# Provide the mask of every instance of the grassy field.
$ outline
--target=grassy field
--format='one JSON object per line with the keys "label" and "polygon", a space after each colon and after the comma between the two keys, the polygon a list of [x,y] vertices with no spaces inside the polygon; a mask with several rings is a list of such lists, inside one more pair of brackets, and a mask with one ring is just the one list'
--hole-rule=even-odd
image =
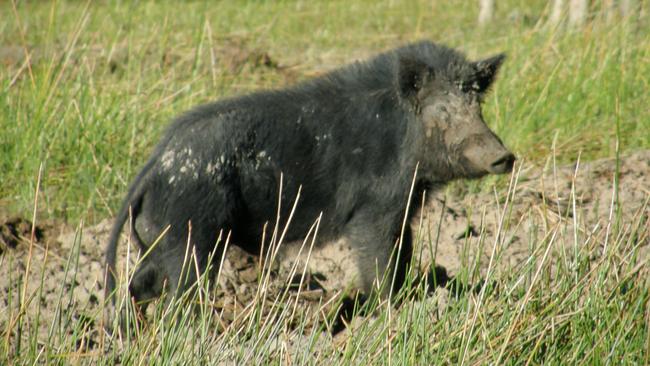
{"label": "grassy field", "polygon": [[[172,117],[196,104],[263,88],[281,87],[412,40],[429,39],[459,48],[475,59],[503,51],[509,56],[484,107],[486,120],[517,155],[541,164],[553,153],[561,163],[602,158],[650,147],[650,29],[648,18],[607,20],[596,3],[588,25],[579,29],[548,27],[546,1],[500,1],[495,23],[478,29],[476,1],[295,1],[187,2],[122,1],[93,3],[67,1],[0,3],[0,212],[31,218],[38,184],[38,218],[75,224],[82,220],[91,223],[113,216],[132,179]],[[398,308],[383,304],[373,314],[373,321],[361,321],[341,345],[322,347],[318,332],[309,333],[297,347],[292,337],[307,319],[296,320],[280,305],[274,322],[254,322],[221,333],[212,331],[217,321],[206,308],[198,325],[169,327],[169,319],[155,323],[140,336],[104,352],[80,352],[79,337],[53,329],[50,343],[37,339],[19,346],[9,341],[10,322],[1,323],[0,361],[64,364],[89,361],[163,364],[217,362],[277,363],[402,364],[458,363],[463,364],[566,364],[648,364],[650,342],[649,287],[637,268],[648,264],[636,259],[635,250],[647,239],[647,213],[636,221],[601,228],[593,237],[605,240],[605,251],[584,235],[584,247],[559,268],[546,259],[558,228],[546,228],[530,249],[530,261],[506,274],[486,278],[490,285],[474,295],[462,294],[441,308],[439,301],[407,301]],[[195,315],[170,315],[182,324]],[[508,178],[502,178],[499,185],[507,192]],[[469,269],[464,275],[467,281],[476,280]],[[70,325],[81,333],[84,325]]]}

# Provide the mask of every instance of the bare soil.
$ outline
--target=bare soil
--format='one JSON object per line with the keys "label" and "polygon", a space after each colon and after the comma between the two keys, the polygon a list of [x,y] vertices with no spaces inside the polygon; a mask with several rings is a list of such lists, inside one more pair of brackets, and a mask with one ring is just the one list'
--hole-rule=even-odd
{"label": "bare soil", "polygon": [[[649,219],[650,213],[650,151],[640,151],[622,158],[618,167],[619,175],[615,181],[617,163],[613,158],[555,168],[552,159],[544,166],[525,164],[509,189],[502,185],[482,193],[468,193],[460,184],[446,191],[435,193],[412,225],[416,238],[415,259],[424,274],[435,264],[437,277],[444,282],[476,262],[479,275],[486,277],[491,257],[498,258],[495,273],[523,264],[544,239],[542,234],[559,230],[554,242],[553,260],[559,260],[588,244],[604,248],[615,239],[607,237],[613,225],[642,228],[638,236],[638,252],[643,261],[650,257]],[[109,219],[92,226],[71,227],[55,222],[37,222],[34,227],[29,219],[1,214],[0,219],[0,322],[0,329],[5,330],[14,324],[22,301],[28,304],[23,321],[30,332],[37,331],[40,339],[47,340],[48,329],[58,312],[71,313],[73,319],[86,323],[90,330],[87,343],[92,346],[101,332],[103,289],[103,252],[111,224]],[[324,309],[321,304],[341,290],[354,274],[349,252],[342,246],[331,245],[310,254],[310,266],[297,299],[299,308]],[[257,296],[259,279],[264,277],[260,270],[260,259],[232,247],[225,260],[217,289],[220,301],[217,305],[224,327],[238,320],[237,315]],[[272,299],[302,276],[301,266],[293,276],[286,270],[293,262],[290,250],[280,257],[280,271],[273,271],[266,295]],[[444,307],[446,289],[440,287],[428,301],[436,301]],[[122,258],[135,251],[134,247],[121,245]],[[39,330],[29,328],[37,315],[40,319]],[[24,286],[27,296],[23,299],[19,296]],[[310,249],[307,241],[304,251]]]}

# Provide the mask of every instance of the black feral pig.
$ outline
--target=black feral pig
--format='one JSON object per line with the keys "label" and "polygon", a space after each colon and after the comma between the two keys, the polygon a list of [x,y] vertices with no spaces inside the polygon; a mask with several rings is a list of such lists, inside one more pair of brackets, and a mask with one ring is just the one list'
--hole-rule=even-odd
{"label": "black feral pig", "polygon": [[[259,254],[265,222],[275,223],[282,175],[281,217],[288,217],[299,189],[301,193],[285,238],[286,243],[302,239],[322,212],[318,244],[344,239],[353,249],[359,276],[354,285],[360,293],[387,296],[401,286],[412,252],[409,225],[403,230],[404,219],[409,220],[421,204],[423,191],[435,189],[456,178],[476,178],[492,173],[500,174],[512,171],[515,157],[486,125],[481,114],[481,100],[492,83],[505,56],[499,55],[472,63],[455,50],[429,42],[419,42],[385,52],[366,61],[352,64],[284,89],[258,92],[200,106],[182,115],[172,124],[131,186],[113,227],[106,254],[107,283],[106,294],[110,297],[115,288],[116,247],[123,226],[128,221],[132,228],[132,237],[145,252],[165,229],[169,229],[136,271],[129,287],[131,296],[138,302],[158,297],[165,288],[179,294],[197,281],[196,274],[204,272],[210,258],[218,260],[223,254],[223,244],[217,240],[220,232],[230,233],[232,243],[251,253]],[[197,259],[190,270],[181,274],[189,244]],[[381,278],[391,278],[392,284],[376,290]]]}

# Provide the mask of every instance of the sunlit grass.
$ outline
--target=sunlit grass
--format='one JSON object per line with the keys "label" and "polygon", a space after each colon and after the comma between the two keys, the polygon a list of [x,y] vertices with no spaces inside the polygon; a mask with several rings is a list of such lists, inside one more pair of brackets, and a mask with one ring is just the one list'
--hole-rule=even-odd
{"label": "sunlit grass", "polygon": [[[258,270],[258,287],[251,302],[244,304],[236,311],[232,322],[223,322],[224,301],[211,283],[219,281],[220,270],[215,278],[203,277],[193,292],[188,292],[168,305],[165,301],[156,301],[145,322],[134,323],[136,316],[123,288],[117,294],[117,311],[125,320],[114,319],[112,336],[102,331],[104,305],[91,306],[74,300],[66,287],[80,269],[80,230],[68,257],[63,260],[66,276],[59,291],[56,316],[41,318],[33,315],[39,311],[38,293],[15,291],[9,292],[10,311],[2,329],[3,341],[0,347],[0,358],[14,364],[86,362],[90,363],[219,364],[321,364],[325,363],[414,364],[464,363],[471,364],[523,364],[527,363],[590,364],[606,361],[618,364],[642,364],[647,362],[649,334],[647,314],[650,295],[647,279],[647,258],[639,257],[639,249],[648,242],[648,199],[633,213],[623,207],[619,213],[594,225],[574,224],[585,214],[577,207],[575,194],[570,197],[573,209],[565,216],[558,216],[551,204],[531,206],[520,218],[511,214],[511,205],[520,195],[518,189],[519,173],[514,173],[504,193],[504,201],[494,213],[500,218],[495,240],[488,243],[482,227],[478,228],[480,235],[467,241],[474,248],[485,246],[489,263],[478,263],[475,249],[461,255],[462,269],[447,286],[437,288],[414,272],[410,274],[403,291],[391,302],[367,303],[340,333],[333,335],[331,325],[336,319],[325,299],[314,307],[299,303],[300,293],[292,290],[278,276],[276,286],[269,282],[271,262],[265,262]],[[499,234],[519,223],[527,225],[530,238],[526,260],[512,266],[502,254],[509,244],[508,236]],[[133,273],[133,266],[125,263],[118,269],[123,285]],[[35,283],[50,280],[33,271],[21,279]],[[34,249],[33,261],[45,261],[48,254]],[[276,235],[267,244],[271,254],[280,237]],[[13,265],[13,255],[2,256],[2,265]],[[415,243],[426,251],[434,245],[425,240]],[[295,267],[285,278],[293,278],[303,269]],[[615,225],[624,211],[628,221]],[[38,330],[47,326],[47,338]],[[16,285],[19,289],[23,282],[15,277]],[[418,231],[417,238],[427,237]]]}
{"label": "sunlit grass", "polygon": [[[561,159],[574,160],[580,150],[586,158],[612,156],[615,146],[614,121],[621,120],[621,150],[650,146],[650,116],[646,97],[650,73],[648,28],[645,23],[619,22],[608,24],[597,19],[583,30],[551,29],[543,24],[544,4],[498,8],[505,16],[485,29],[476,29],[473,3],[459,1],[434,3],[416,1],[408,3],[374,2],[349,2],[195,3],[179,5],[153,2],[107,4],[51,3],[20,3],[15,14],[10,3],[2,4],[3,21],[0,44],[6,51],[3,61],[0,123],[3,178],[0,187],[6,205],[27,213],[34,188],[25,178],[34,175],[40,164],[44,163],[44,198],[48,214],[58,217],[85,217],[93,221],[110,215],[131,179],[172,117],[199,103],[263,88],[279,87],[412,40],[426,38],[465,50],[472,59],[503,51],[509,56],[484,110],[488,121],[518,155],[536,159],[544,157],[556,136]],[[266,54],[274,62],[270,68],[258,59]],[[508,17],[508,10],[518,11],[519,17]]]}

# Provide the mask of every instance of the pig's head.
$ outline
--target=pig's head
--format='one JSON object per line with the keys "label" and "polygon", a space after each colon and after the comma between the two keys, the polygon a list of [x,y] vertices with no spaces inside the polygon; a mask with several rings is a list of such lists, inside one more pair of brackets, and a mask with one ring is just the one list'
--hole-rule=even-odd
{"label": "pig's head", "polygon": [[512,169],[515,157],[503,144],[501,140],[487,126],[482,116],[481,101],[491,85],[504,58],[502,54],[476,62],[467,62],[459,55],[451,54],[456,57],[447,64],[432,65],[407,57],[399,60],[398,82],[402,95],[413,108],[421,133],[420,140],[424,142],[420,152],[420,164],[432,181],[443,182],[458,178],[477,178],[491,173],[496,174],[509,173]]}

